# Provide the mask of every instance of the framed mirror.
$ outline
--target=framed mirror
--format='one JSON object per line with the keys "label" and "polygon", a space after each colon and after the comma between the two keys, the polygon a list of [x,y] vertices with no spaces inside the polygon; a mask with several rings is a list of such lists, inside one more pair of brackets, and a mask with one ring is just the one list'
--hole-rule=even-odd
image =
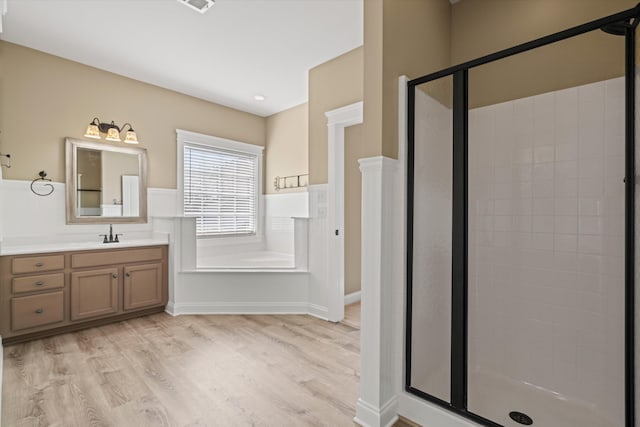
{"label": "framed mirror", "polygon": [[65,141],[66,159],[66,224],[87,223],[101,224],[106,223],[147,223],[147,168],[146,149],[135,147],[121,147],[66,137]]}

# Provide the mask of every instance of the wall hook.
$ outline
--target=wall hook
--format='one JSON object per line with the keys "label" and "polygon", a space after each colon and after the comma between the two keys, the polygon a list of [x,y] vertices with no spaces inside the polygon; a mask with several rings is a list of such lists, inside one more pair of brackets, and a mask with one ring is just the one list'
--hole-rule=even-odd
{"label": "wall hook", "polygon": [[40,196],[48,196],[53,193],[54,190],[54,186],[50,183],[44,184],[44,186],[48,186],[50,188],[48,192],[44,193],[40,193],[35,190],[34,189],[34,183],[41,181],[50,182],[51,182],[51,179],[46,178],[47,174],[44,170],[39,172],[39,178],[34,179],[31,183],[30,187],[32,192],[37,195]]}
{"label": "wall hook", "polygon": [[4,154],[0,153],[0,158],[4,157],[5,159],[6,157],[6,163],[4,163],[0,162],[0,166],[3,166],[7,168],[11,168],[11,155],[9,154]]}

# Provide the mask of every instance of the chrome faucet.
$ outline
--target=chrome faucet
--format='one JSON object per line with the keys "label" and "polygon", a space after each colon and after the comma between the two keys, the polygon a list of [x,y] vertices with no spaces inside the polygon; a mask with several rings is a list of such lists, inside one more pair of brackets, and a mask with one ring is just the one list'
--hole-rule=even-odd
{"label": "chrome faucet", "polygon": [[109,229],[109,234],[102,234],[98,235],[104,237],[103,243],[118,243],[119,241],[119,236],[124,235],[120,233],[114,235],[113,232],[113,228],[111,223]]}

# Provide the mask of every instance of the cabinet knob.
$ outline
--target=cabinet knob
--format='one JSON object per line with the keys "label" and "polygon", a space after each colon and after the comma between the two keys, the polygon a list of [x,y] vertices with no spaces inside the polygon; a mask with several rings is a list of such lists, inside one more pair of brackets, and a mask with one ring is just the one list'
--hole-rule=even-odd
{"label": "cabinet knob", "polygon": [[117,279],[118,278],[117,274],[112,274],[112,278]]}
{"label": "cabinet knob", "polygon": [[124,275],[126,275],[126,277],[130,277],[132,275],[128,272]]}
{"label": "cabinet knob", "polygon": [[34,265],[37,267],[43,267],[44,265],[44,263],[40,262],[39,262]]}
{"label": "cabinet knob", "polygon": [[37,281],[34,283],[36,286],[40,286],[44,285],[44,282],[43,281]]}
{"label": "cabinet knob", "polygon": [[41,308],[37,309],[35,311],[36,314],[42,314],[44,310]]}

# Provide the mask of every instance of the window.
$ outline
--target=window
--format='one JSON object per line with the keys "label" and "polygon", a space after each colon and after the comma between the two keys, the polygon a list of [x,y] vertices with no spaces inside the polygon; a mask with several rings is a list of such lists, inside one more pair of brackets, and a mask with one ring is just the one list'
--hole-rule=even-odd
{"label": "window", "polygon": [[252,235],[258,233],[258,201],[260,186],[262,147],[208,136],[184,132],[186,137],[181,139],[181,131],[179,131],[178,145],[182,155],[182,187],[184,216],[196,216],[196,237],[204,237]]}

